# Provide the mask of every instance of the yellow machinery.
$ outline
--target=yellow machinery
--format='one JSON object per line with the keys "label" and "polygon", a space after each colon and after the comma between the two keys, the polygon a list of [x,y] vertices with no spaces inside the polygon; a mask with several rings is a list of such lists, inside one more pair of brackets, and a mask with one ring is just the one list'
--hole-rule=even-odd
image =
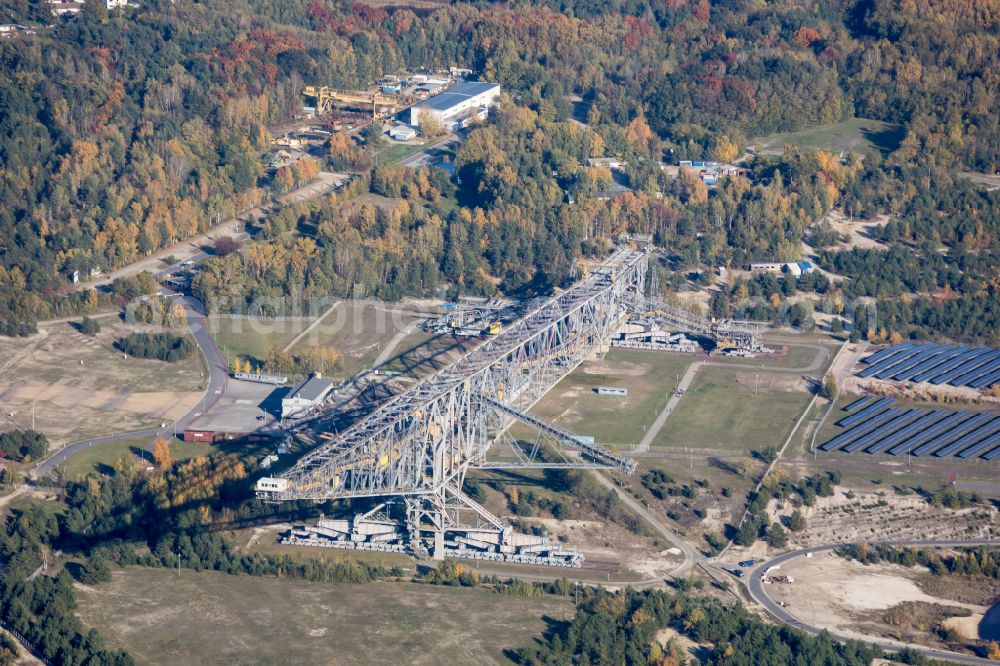
{"label": "yellow machinery", "polygon": [[488,335],[498,335],[502,330],[502,323],[498,321],[494,321],[489,324],[487,331]]}
{"label": "yellow machinery", "polygon": [[327,113],[337,104],[352,108],[371,110],[373,120],[390,115],[395,112],[395,108],[398,102],[396,98],[383,95],[377,92],[340,90],[324,86],[306,86],[303,92],[304,96],[315,100],[315,107],[318,113]]}

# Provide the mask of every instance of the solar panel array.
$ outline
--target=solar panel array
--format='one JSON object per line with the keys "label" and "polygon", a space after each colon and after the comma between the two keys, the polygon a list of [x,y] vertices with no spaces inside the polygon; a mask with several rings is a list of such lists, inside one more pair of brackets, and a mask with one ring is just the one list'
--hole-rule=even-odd
{"label": "solar panel array", "polygon": [[894,407],[894,398],[877,399],[871,396],[854,401],[842,409],[846,414],[836,424],[847,429],[818,447],[827,452],[855,453],[863,451],[871,454],[884,453],[895,456],[901,455],[945,457],[956,455],[962,459],[982,458],[989,461],[1000,459],[1000,414],[993,413]]}
{"label": "solar panel array", "polygon": [[890,347],[873,354],[861,361],[868,366],[856,374],[862,378],[872,377],[884,380],[918,382],[928,382],[935,385],[946,384],[982,389],[1000,383],[1000,349],[941,344],[908,342]]}

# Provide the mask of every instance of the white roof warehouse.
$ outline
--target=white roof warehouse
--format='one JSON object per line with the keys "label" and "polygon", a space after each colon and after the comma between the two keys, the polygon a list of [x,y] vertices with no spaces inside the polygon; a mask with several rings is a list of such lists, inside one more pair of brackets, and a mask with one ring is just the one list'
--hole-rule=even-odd
{"label": "white roof warehouse", "polygon": [[432,114],[438,117],[446,129],[451,130],[464,127],[473,119],[486,117],[488,109],[500,92],[500,86],[494,83],[480,82],[463,82],[440,94],[420,102],[410,108],[410,126],[419,127],[421,115]]}
{"label": "white roof warehouse", "polygon": [[325,379],[318,373],[311,377],[303,380],[295,386],[291,390],[282,401],[282,419],[301,415],[319,406],[332,389],[333,385],[332,381]]}

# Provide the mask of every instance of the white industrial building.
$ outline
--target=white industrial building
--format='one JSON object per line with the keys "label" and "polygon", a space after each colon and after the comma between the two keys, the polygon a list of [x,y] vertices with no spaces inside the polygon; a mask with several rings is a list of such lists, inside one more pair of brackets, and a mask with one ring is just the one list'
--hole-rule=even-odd
{"label": "white industrial building", "polygon": [[805,274],[815,270],[815,266],[809,261],[800,261],[798,262],[757,262],[751,263],[750,268],[752,272],[788,273],[797,278]]}
{"label": "white industrial building", "polygon": [[398,141],[407,141],[411,140],[417,136],[416,130],[408,126],[400,124],[395,126],[390,129],[389,134],[392,139]]}
{"label": "white industrial building", "polygon": [[292,388],[288,395],[282,399],[282,418],[303,416],[320,405],[332,389],[333,385],[332,381],[324,379],[319,373],[302,381]]}
{"label": "white industrial building", "polygon": [[[53,15],[59,17],[67,17],[74,16],[80,12],[86,5],[86,0],[47,0]],[[115,9],[124,8],[128,6],[128,0],[104,0],[104,4],[109,11]]]}
{"label": "white industrial building", "polygon": [[485,118],[490,107],[500,92],[500,86],[494,83],[480,82],[463,82],[444,92],[422,101],[410,108],[410,126],[419,127],[421,116],[434,115],[440,120],[445,129],[450,130],[466,127],[472,120]]}

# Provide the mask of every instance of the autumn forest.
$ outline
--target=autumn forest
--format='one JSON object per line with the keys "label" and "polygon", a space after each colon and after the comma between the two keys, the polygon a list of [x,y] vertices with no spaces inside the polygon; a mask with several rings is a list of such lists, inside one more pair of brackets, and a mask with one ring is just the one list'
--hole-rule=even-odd
{"label": "autumn forest", "polygon": [[[329,0],[148,1],[127,12],[107,12],[100,3],[31,37],[0,41],[5,86],[0,87],[0,193],[7,204],[0,211],[0,333],[31,333],[35,320],[87,311],[95,301],[69,292],[71,273],[120,267],[313,178],[319,168],[354,171],[360,179],[326,200],[286,207],[268,221],[251,253],[211,259],[193,286],[200,297],[240,304],[262,295],[285,297],[294,283],[307,293],[391,297],[429,294],[444,286],[462,294],[544,289],[573,279],[579,257],[599,254],[621,232],[649,233],[674,255],[665,270],[796,257],[801,240],[823,238],[816,222],[834,208],[871,219],[885,213],[895,220],[885,233],[913,263],[940,247],[949,266],[976,259],[966,281],[936,275],[924,286],[949,284],[975,314],[996,318],[998,197],[964,182],[961,171],[995,172],[1000,166],[1000,121],[997,116],[1000,47],[995,3],[885,0],[752,3],[629,0],[454,4],[418,13]],[[456,182],[437,170],[373,166],[362,145],[331,138],[327,162],[269,175],[259,157],[270,145],[269,127],[297,112],[307,83],[359,87],[406,67],[457,66],[501,84],[506,94],[486,125],[473,130],[455,155]],[[656,165],[686,159],[733,160],[762,135],[842,121],[856,115],[899,125],[899,140],[861,157],[788,149],[783,156],[748,158],[754,178],[725,178],[710,192],[697,177],[668,178]],[[883,251],[868,257],[866,296],[892,298],[891,274],[900,257]],[[601,155],[627,160],[628,194],[608,198],[608,170],[578,167]],[[43,2],[16,0],[4,3],[18,23],[48,24]],[[354,200],[367,191],[398,200],[391,210]],[[909,310],[900,326],[936,331]],[[845,265],[834,247],[824,256],[830,267]],[[831,287],[848,297],[861,291],[848,282]],[[731,308],[750,307],[729,293]]]}

